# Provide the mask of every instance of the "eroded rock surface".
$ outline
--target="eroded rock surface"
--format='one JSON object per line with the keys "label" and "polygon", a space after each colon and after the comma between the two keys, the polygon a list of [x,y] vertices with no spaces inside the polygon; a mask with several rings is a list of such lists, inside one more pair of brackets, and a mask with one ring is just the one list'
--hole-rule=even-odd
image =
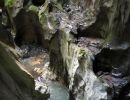
{"label": "eroded rock surface", "polygon": [[[55,88],[50,88],[51,92],[53,91],[51,99],[57,94],[53,94],[55,91],[53,90],[57,88],[56,93],[59,93],[59,90],[66,91],[62,94],[64,94],[66,100],[68,99],[68,91],[70,94],[70,99],[79,100],[109,100],[116,99],[121,96],[127,99],[128,94],[129,96],[129,91],[125,87],[122,92],[122,89],[120,89],[129,85],[129,80],[127,79],[129,76],[124,75],[127,74],[127,69],[129,69],[129,49],[129,31],[129,17],[130,11],[129,0],[46,0],[43,6],[39,7],[30,6],[29,8],[26,8],[26,11],[34,10],[36,15],[38,14],[37,18],[42,26],[37,26],[42,29],[42,32],[37,31],[34,24],[33,25],[29,24],[30,27],[19,32],[27,33],[24,40],[31,41],[41,41],[43,47],[47,44],[49,52],[50,61],[47,67],[44,68],[43,59],[43,54],[31,58],[32,54],[30,57],[29,56],[31,53],[27,46],[27,53],[25,52],[30,61],[26,60],[30,67],[31,71],[33,70],[39,73],[40,73],[39,78],[36,74],[36,89],[42,92],[47,92],[49,84]],[[58,80],[60,84],[51,84],[52,80]],[[37,38],[36,34],[40,34],[41,38]],[[96,63],[93,67],[92,61],[96,61]],[[124,57],[128,60],[126,61],[121,59]],[[101,49],[106,46],[109,49]],[[20,1],[20,8],[22,7],[22,3]],[[35,65],[40,67],[35,69]],[[39,58],[37,60],[33,60],[37,57]],[[111,52],[111,48],[112,49],[116,50]],[[34,18],[26,18],[31,20]],[[31,38],[29,34],[33,34]],[[28,24],[31,21],[27,20]],[[23,38],[23,35],[19,36]],[[126,52],[128,52],[128,57],[126,53]],[[113,90],[116,88],[118,90]],[[117,61],[121,61],[120,63]],[[64,86],[66,86],[64,90]],[[120,94],[121,92],[123,96]],[[31,61],[30,65],[29,62]]]}
{"label": "eroded rock surface", "polygon": [[[1,87],[0,94],[0,99],[3,100],[12,100],[10,99],[15,100],[41,100],[43,99],[38,99],[40,94],[41,93],[36,92],[35,90],[34,81],[32,77],[28,74],[25,72],[27,72],[19,62],[14,58],[12,54],[14,53],[13,51],[11,54],[11,50],[10,52],[9,47],[0,42],[0,53],[1,51],[0,59],[1,63],[0,64],[0,70],[1,68],[0,75],[1,78],[0,83],[0,89]],[[45,100],[49,97],[48,96],[43,94],[43,95],[40,96]],[[11,56],[12,55],[12,58]]]}

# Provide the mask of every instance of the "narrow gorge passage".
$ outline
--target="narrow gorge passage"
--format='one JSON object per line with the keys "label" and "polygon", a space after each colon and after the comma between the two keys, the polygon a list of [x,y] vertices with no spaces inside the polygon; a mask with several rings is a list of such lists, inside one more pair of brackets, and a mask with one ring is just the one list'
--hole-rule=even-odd
{"label": "narrow gorge passage", "polygon": [[130,0],[0,0],[0,100],[130,100],[130,27]]}

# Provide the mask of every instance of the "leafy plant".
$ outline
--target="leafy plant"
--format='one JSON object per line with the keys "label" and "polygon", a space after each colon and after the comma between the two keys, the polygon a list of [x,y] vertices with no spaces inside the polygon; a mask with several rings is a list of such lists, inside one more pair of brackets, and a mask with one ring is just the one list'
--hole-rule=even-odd
{"label": "leafy plant", "polygon": [[8,8],[12,8],[15,0],[5,0],[5,6],[10,7]]}

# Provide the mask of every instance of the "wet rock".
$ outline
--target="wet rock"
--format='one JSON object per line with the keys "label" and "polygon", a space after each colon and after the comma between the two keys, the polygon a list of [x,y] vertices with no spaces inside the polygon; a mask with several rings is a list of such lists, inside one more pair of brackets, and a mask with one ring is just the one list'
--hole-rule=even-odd
{"label": "wet rock", "polygon": [[[97,78],[93,72],[92,67],[91,61],[94,60],[92,56],[91,57],[91,53],[87,48],[87,51],[76,46],[74,42],[75,36],[78,40],[78,38],[83,36],[86,37],[103,38],[106,40],[106,44],[111,43],[112,40],[114,36],[118,36],[117,34],[130,32],[126,29],[124,27],[128,21],[129,17],[129,1],[127,0],[113,1],[115,0],[102,0],[104,1],[98,0],[70,0],[67,5],[63,5],[62,3],[66,1],[61,0],[60,2],[59,0],[52,3],[53,7],[52,11],[48,13],[48,9],[47,6],[43,6],[39,13],[39,17],[42,24],[42,27],[45,33],[44,38],[48,40],[50,43],[49,47],[50,51],[50,67],[53,72],[54,72],[65,81],[66,86],[68,86],[71,93],[74,97],[74,98],[78,100],[92,99],[97,100],[104,99],[108,99],[106,89],[103,83]],[[98,54],[95,59],[96,59],[94,65],[94,72],[97,73],[101,70],[101,73],[107,72],[112,74],[114,78],[107,76],[106,80],[107,79],[117,80],[117,75],[119,79],[120,77],[119,73],[120,74],[125,71],[128,67],[124,70],[118,71],[112,70],[113,68],[122,69],[124,68],[124,64],[126,67],[130,64],[124,61],[121,61],[122,55],[124,51],[121,50],[113,51],[106,49],[104,49],[100,52],[104,54]],[[122,46],[122,48],[126,47],[127,49],[127,41],[126,40],[126,44]],[[116,40],[117,39],[115,37],[114,39],[114,44]],[[95,51],[93,52],[98,52],[99,49]],[[88,48],[92,51],[94,49]],[[120,45],[120,41],[118,41],[117,44],[119,43]],[[110,85],[107,86],[111,89]],[[121,39],[122,42],[125,39]],[[120,35],[119,36],[123,36],[124,35]],[[81,56],[79,56],[80,54],[81,52]]]}
{"label": "wet rock", "polygon": [[[107,92],[106,88],[103,83],[99,80],[93,72],[92,67],[92,61],[93,57],[90,51],[86,48],[87,49],[82,49],[76,46],[73,39],[74,38],[72,34],[70,33],[72,32],[75,34],[77,34],[77,24],[81,24],[81,26],[85,27],[85,28],[90,26],[91,25],[95,22],[95,18],[93,12],[94,11],[87,12],[86,10],[83,14],[82,9],[78,4],[74,3],[73,3],[69,5],[69,11],[67,10],[66,9],[67,13],[57,12],[52,16],[55,18],[59,17],[58,21],[61,22],[57,25],[58,31],[52,36],[50,44],[50,68],[60,77],[64,80],[67,87],[69,87],[69,90],[74,99],[79,100],[85,100],[94,99],[98,100],[103,99],[107,99]],[[80,1],[82,2],[81,5],[86,1]],[[87,13],[87,14],[85,13],[86,11]],[[92,15],[90,14],[91,12],[92,14]],[[81,15],[80,16],[80,17],[77,16]],[[86,14],[86,18],[85,16]]]}
{"label": "wet rock", "polygon": [[[106,100],[108,99],[107,94],[106,88],[104,84],[99,80],[98,79],[93,72],[91,64],[91,58],[83,56],[84,57],[81,56],[80,60],[79,58],[79,66],[76,71],[74,76],[74,80],[73,87],[72,89],[75,100],[88,100],[93,99],[93,100],[97,99],[95,100],[99,100],[103,99]],[[99,95],[101,96],[98,96]]]}
{"label": "wet rock", "polygon": [[[51,0],[53,7],[53,12],[49,13],[46,13],[46,12],[48,9],[45,10],[45,14],[42,14],[42,13],[39,15],[41,20],[40,20],[42,24],[44,30],[48,32],[45,33],[47,38],[48,34],[50,38],[51,36],[51,35],[55,33],[58,28],[63,27],[67,28],[67,30],[71,30],[71,32],[75,34],[79,33],[77,31],[79,27],[79,26],[84,27],[88,27],[94,23],[96,19],[96,16],[94,14],[95,9],[93,9],[94,5],[93,7],[86,10],[86,9],[85,5],[82,9],[82,5],[86,4],[86,2],[84,1],[76,1],[76,2],[72,0],[72,1],[73,2],[65,0],[67,1],[60,1],[54,2],[54,1],[52,2]],[[68,13],[68,7],[70,11]],[[77,4],[78,2],[80,5],[80,6]],[[63,2],[67,2],[65,3],[64,3]],[[62,3],[64,4],[62,5]],[[42,12],[41,10],[40,12]],[[51,17],[51,21],[50,19]],[[57,24],[58,22],[58,26]],[[43,8],[44,10],[44,7]],[[46,19],[48,20],[45,20]],[[80,37],[80,34],[79,35]]]}
{"label": "wet rock", "polygon": [[[122,100],[119,98],[125,98],[126,100],[128,100],[126,99],[130,97],[126,94],[130,94],[129,93],[125,88],[129,82],[129,79],[125,77],[129,77],[130,73],[129,75],[129,48],[124,50],[122,49],[110,49],[106,48],[101,51],[101,53],[97,54],[95,58],[94,65],[93,69],[96,74],[101,77],[103,81],[106,81],[111,88],[111,94],[113,94],[112,98],[109,100],[113,99]],[[121,96],[119,95],[124,94]]]}
{"label": "wet rock", "polygon": [[11,33],[7,30],[6,29],[3,25],[0,27],[0,34],[1,32],[0,37],[0,41],[1,41],[10,46],[11,47],[15,48],[14,38],[13,37]]}
{"label": "wet rock", "polygon": [[[129,27],[128,29],[129,25],[129,21],[130,9],[129,11],[130,6],[128,5],[129,1],[130,0],[125,0],[127,1],[113,1],[113,5],[112,8],[109,8],[113,11],[110,15],[111,17],[109,21],[110,24],[109,29],[110,29],[112,30],[108,30],[110,31],[108,32],[112,34],[108,36],[109,44],[110,48],[115,49],[127,49],[129,46]],[[112,14],[113,12],[114,16]],[[121,19],[123,20],[120,20]]]}
{"label": "wet rock", "polygon": [[38,92],[35,91],[34,86],[34,81],[32,77],[28,74],[25,72],[27,72],[19,62],[13,57],[12,53],[8,52],[10,51],[4,44],[0,42],[0,53],[1,51],[0,59],[1,63],[0,64],[0,79],[1,77],[0,84],[0,89],[1,87],[0,94],[0,99],[3,100],[11,100],[9,99],[16,100],[41,100],[43,99],[38,99],[39,97],[39,95],[46,100],[45,98],[49,97],[48,96],[43,94],[42,95]]}
{"label": "wet rock", "polygon": [[16,34],[15,41],[18,46],[20,46],[24,44],[29,44],[33,43],[37,44],[41,44],[42,39],[42,35],[40,34],[42,34],[42,30],[41,25],[39,21],[38,15],[33,11],[29,11],[28,13],[25,9],[22,9],[17,15],[15,18],[16,32]]}
{"label": "wet rock", "polygon": [[20,61],[24,66],[25,69],[28,70],[29,73],[35,78],[36,78],[41,75],[44,74],[44,75],[49,77],[50,76],[45,74],[48,73],[49,75],[49,68],[48,70],[49,62],[49,55],[48,55],[46,50],[41,47],[37,46],[33,46],[31,45],[29,46],[22,46],[21,50],[20,48],[21,52],[21,57]]}
{"label": "wet rock", "polygon": [[38,45],[22,45],[19,49],[18,51],[21,51],[22,58],[26,58],[33,57],[37,56],[43,53],[46,53],[48,51],[42,47]]}
{"label": "wet rock", "polygon": [[87,48],[95,55],[97,54],[101,51],[102,45],[104,40],[102,39],[88,38],[82,37],[77,40],[78,44],[77,42],[78,46],[82,47]]}
{"label": "wet rock", "polygon": [[[61,100],[61,99],[65,100],[69,100],[69,94],[68,89],[61,83],[63,82],[59,82],[55,81],[57,80],[57,75],[52,72],[49,67],[49,55],[44,51],[43,51],[44,49],[42,48],[42,51],[38,51],[41,50],[40,46],[39,48],[34,46],[33,47],[31,50],[32,51],[26,51],[29,52],[27,53],[32,52],[33,55],[31,55],[27,58],[23,58],[20,60],[22,64],[23,64],[25,69],[35,78],[35,90],[36,90],[42,93],[43,94],[50,94],[50,98],[48,99],[53,100]],[[26,49],[26,46],[23,46],[24,49]],[[39,100],[43,99],[42,97],[41,99],[37,99]],[[46,98],[45,99],[44,97],[45,100],[46,100]]]}
{"label": "wet rock", "polygon": [[23,7],[24,0],[19,0],[21,1],[17,0],[13,0],[11,1],[7,0],[6,5],[9,9],[8,9],[10,13],[11,11],[10,15],[12,18],[13,21],[14,16],[15,18],[18,13]]}
{"label": "wet rock", "polygon": [[113,77],[111,74],[107,73],[108,74],[105,73],[101,75],[100,78],[100,79],[108,84],[109,90],[107,92],[110,99],[111,100],[116,100],[114,99],[119,100],[117,99],[121,93],[122,89],[128,84],[128,80],[125,78],[121,78]]}
{"label": "wet rock", "polygon": [[[92,61],[93,57],[91,51],[90,52],[87,48],[85,49],[84,49],[75,45],[75,44],[71,42],[71,38],[70,38],[68,33],[62,30],[61,29],[60,34],[56,34],[52,41],[50,50],[50,68],[59,76],[65,81],[67,87],[69,87],[69,91],[71,91],[71,96],[72,94],[75,99],[76,100],[82,100],[97,99],[95,100],[107,99],[107,93],[105,87],[101,81],[97,78],[93,72],[92,67]],[[99,95],[101,96],[98,96]]]}

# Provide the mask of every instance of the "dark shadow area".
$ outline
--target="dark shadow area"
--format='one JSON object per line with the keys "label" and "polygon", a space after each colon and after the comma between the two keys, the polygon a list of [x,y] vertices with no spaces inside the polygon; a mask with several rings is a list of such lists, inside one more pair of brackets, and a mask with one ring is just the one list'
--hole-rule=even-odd
{"label": "dark shadow area", "polygon": [[119,49],[115,50],[112,50],[108,48],[103,48],[105,49],[102,49],[100,53],[99,53],[95,56],[95,60],[93,62],[93,67],[94,73],[104,81],[107,82],[107,83],[110,87],[110,91],[108,91],[108,94],[110,94],[112,99],[113,100],[130,100],[130,88],[129,90],[130,85],[129,81],[130,71],[130,48],[123,50]]}
{"label": "dark shadow area", "polygon": [[100,71],[107,72],[111,72],[112,69],[115,65],[115,67],[119,67],[117,66],[119,62],[120,63],[122,63],[118,61],[121,60],[122,62],[121,58],[124,52],[124,50],[110,50],[109,48],[105,48],[103,49],[102,49],[100,53],[95,56],[95,59],[93,63],[93,69],[95,73],[99,72]]}
{"label": "dark shadow area", "polygon": [[108,19],[106,10],[107,12],[108,10],[109,9],[102,7],[100,7],[100,12],[98,13],[96,22],[94,23],[90,26],[86,28],[85,28],[82,26],[78,26],[77,32],[77,34],[78,32],[77,37],[85,37],[100,38],[104,38],[103,35],[104,34],[106,33],[104,31],[103,33],[102,26],[104,26],[107,22],[108,24]]}

